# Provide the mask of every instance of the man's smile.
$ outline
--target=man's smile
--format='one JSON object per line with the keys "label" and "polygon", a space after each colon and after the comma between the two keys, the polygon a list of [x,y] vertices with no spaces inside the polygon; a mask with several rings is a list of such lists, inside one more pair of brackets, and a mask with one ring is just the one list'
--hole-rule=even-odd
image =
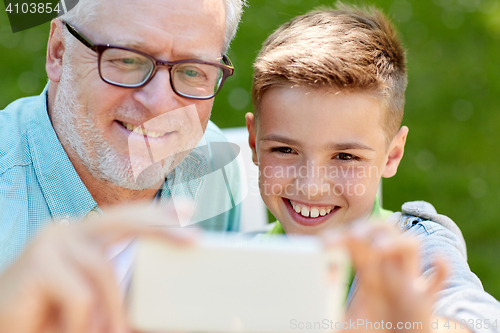
{"label": "man's smile", "polygon": [[138,126],[128,123],[120,121],[117,121],[118,123],[129,131],[146,136],[153,138],[156,138],[161,137],[172,132],[159,132],[145,129],[143,126]]}

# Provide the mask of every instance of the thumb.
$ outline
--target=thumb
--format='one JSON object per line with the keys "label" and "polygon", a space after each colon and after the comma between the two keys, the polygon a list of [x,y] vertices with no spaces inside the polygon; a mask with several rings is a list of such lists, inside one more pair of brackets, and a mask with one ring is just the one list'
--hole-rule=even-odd
{"label": "thumb", "polygon": [[430,293],[435,294],[443,289],[445,284],[445,280],[449,274],[449,269],[448,265],[445,260],[441,257],[436,257],[433,262],[434,273],[432,275],[429,279],[427,283],[427,288]]}

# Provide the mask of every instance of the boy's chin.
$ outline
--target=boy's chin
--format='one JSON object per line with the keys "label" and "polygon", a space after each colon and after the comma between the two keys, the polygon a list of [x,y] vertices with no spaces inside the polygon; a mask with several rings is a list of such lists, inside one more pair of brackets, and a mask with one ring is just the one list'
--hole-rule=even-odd
{"label": "boy's chin", "polygon": [[313,228],[311,227],[298,227],[290,225],[287,226],[283,225],[284,230],[287,235],[300,235],[317,236],[321,235],[327,228],[323,227],[317,227]]}

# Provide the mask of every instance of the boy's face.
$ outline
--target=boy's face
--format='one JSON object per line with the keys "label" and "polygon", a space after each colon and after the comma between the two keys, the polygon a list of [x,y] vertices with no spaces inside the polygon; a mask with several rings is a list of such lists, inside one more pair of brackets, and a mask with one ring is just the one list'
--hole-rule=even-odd
{"label": "boy's face", "polygon": [[295,86],[269,89],[263,96],[260,105],[258,121],[254,122],[253,114],[247,114],[247,125],[250,134],[249,142],[253,152],[253,159],[260,169],[259,186],[263,200],[272,213],[281,223],[287,233],[316,234],[328,227],[343,225],[369,216],[372,210],[380,178],[394,176],[403,153],[408,129],[403,126],[388,147],[382,119],[383,112],[381,100],[372,94],[309,89]]}

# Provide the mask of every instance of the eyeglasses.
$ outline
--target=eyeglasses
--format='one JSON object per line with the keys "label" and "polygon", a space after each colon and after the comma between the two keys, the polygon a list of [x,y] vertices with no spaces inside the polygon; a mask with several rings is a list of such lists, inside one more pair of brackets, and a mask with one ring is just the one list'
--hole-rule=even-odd
{"label": "eyeglasses", "polygon": [[98,54],[98,71],[102,80],[112,85],[128,88],[138,88],[147,84],[155,75],[159,66],[166,66],[169,70],[171,87],[176,94],[183,97],[202,100],[212,98],[218,93],[227,77],[233,74],[234,68],[230,60],[226,55],[222,55],[221,63],[216,63],[199,60],[182,60],[174,62],[162,61],[142,52],[132,49],[118,46],[94,44],[85,37],[67,22],[63,21],[66,27],[71,34],[86,46]]}

